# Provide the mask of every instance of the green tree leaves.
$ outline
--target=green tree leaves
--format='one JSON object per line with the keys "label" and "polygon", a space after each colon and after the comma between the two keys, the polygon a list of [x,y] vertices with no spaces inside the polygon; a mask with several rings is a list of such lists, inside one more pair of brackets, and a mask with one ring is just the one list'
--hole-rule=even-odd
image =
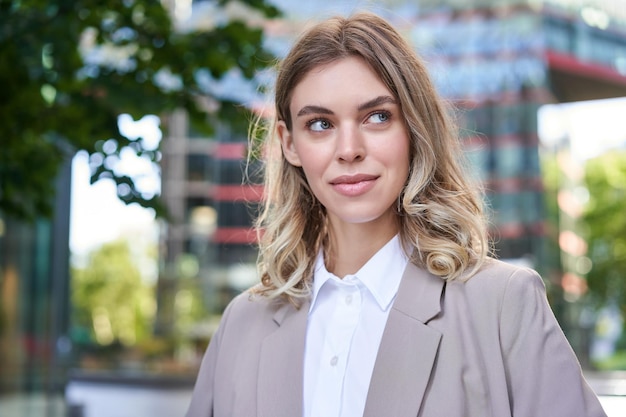
{"label": "green tree leaves", "polygon": [[[176,108],[188,109],[194,129],[210,135],[214,121],[234,123],[231,98],[225,99],[206,89],[197,74],[208,73],[216,81],[235,68],[244,78],[252,78],[259,70],[272,63],[273,57],[264,49],[262,28],[236,16],[204,29],[176,30],[169,13],[158,0],[95,1],[91,0],[62,0],[51,3],[44,0],[0,1],[0,82],[3,92],[0,99],[0,211],[17,218],[28,219],[51,214],[51,203],[54,192],[53,181],[61,162],[79,150],[86,150],[91,156],[92,182],[111,177],[121,188],[120,198],[127,203],[135,202],[161,211],[156,197],[142,193],[131,178],[117,173],[105,161],[119,156],[121,150],[127,147],[158,164],[160,153],[144,147],[141,138],[131,139],[123,136],[118,127],[118,115],[129,114],[136,119],[148,114],[163,115]],[[264,17],[276,17],[279,11],[264,0],[250,0],[243,2],[219,1],[219,6],[224,10],[235,2]],[[110,141],[116,144],[109,153],[104,153],[101,144]],[[207,115],[207,100],[213,115]]]}
{"label": "green tree leaves", "polygon": [[626,315],[626,151],[621,150],[607,153],[588,161],[585,170],[585,183],[589,193],[589,201],[583,216],[588,246],[588,255],[593,265],[587,277],[590,288],[601,304],[610,301],[615,301],[621,306],[622,314]]}
{"label": "green tree leaves", "polygon": [[108,345],[114,342],[120,342],[124,345],[131,346],[151,336],[152,322],[155,312],[153,288],[142,280],[142,276],[137,264],[133,259],[129,246],[126,242],[121,240],[105,244],[91,254],[85,267],[73,269],[72,302],[74,309],[74,327],[79,330],[78,334],[86,335],[88,339],[81,342],[94,341],[101,345]]}

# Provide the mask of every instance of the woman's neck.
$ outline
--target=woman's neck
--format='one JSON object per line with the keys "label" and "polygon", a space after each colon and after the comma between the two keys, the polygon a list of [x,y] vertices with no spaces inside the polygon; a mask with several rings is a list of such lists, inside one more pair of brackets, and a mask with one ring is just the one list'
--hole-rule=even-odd
{"label": "woman's neck", "polygon": [[330,221],[330,229],[331,251],[327,252],[325,262],[327,270],[341,278],[347,275],[356,273],[361,267],[398,233],[398,224],[395,216],[391,219],[359,224],[349,224]]}

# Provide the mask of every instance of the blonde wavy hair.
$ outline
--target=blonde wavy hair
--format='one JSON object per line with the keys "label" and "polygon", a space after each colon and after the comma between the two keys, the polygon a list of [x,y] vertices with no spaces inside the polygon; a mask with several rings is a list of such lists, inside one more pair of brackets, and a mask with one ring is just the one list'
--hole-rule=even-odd
{"label": "blonde wavy hair", "polygon": [[309,295],[316,256],[322,248],[327,255],[331,251],[326,212],[309,187],[302,169],[289,164],[283,155],[275,129],[278,121],[284,121],[288,129],[293,128],[289,107],[293,90],[312,69],[348,57],[360,57],[378,76],[398,101],[410,138],[410,172],[397,206],[400,235],[411,261],[445,280],[467,279],[481,267],[489,251],[481,190],[467,173],[457,130],[435,89],[424,64],[412,48],[387,21],[367,11],[349,17],[334,17],[319,23],[304,32],[278,67],[275,89],[275,115],[264,123],[257,121],[250,138],[259,137],[259,128],[264,130],[263,145],[265,185],[264,205],[256,222],[259,239],[258,266],[261,282],[254,291],[270,297],[285,297],[295,304]]}

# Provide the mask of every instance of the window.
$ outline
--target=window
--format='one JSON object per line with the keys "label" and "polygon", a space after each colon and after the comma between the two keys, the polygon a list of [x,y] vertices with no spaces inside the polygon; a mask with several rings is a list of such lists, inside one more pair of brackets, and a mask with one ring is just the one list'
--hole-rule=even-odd
{"label": "window", "polygon": [[190,181],[198,181],[211,182],[214,178],[214,171],[215,167],[213,158],[209,155],[205,154],[189,154],[187,157],[187,179]]}
{"label": "window", "polygon": [[218,221],[219,227],[252,227],[252,220],[256,214],[258,209],[258,204],[240,201],[219,201],[216,205],[218,212]]}

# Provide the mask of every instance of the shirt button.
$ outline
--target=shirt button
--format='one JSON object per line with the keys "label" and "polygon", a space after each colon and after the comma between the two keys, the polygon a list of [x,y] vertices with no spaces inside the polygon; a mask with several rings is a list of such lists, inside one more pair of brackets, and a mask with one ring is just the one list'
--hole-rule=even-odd
{"label": "shirt button", "polygon": [[330,365],[334,367],[335,366],[336,366],[338,362],[338,358],[337,356],[333,356],[330,361]]}
{"label": "shirt button", "polygon": [[351,305],[353,300],[353,296],[351,295],[347,295],[345,298],[345,302],[347,305]]}

